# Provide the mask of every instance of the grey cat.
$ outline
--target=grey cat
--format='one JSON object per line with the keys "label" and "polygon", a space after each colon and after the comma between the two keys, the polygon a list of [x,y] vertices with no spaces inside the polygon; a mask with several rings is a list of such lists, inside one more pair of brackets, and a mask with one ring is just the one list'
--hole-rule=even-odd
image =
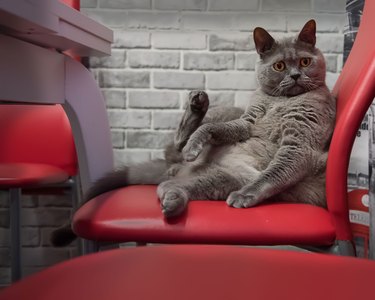
{"label": "grey cat", "polygon": [[[251,103],[245,111],[238,108],[208,108],[209,102],[207,94],[202,91],[190,92],[188,105],[175,136],[174,143],[167,146],[165,153],[166,160],[157,160],[131,167],[127,167],[109,174],[95,184],[86,196],[87,200],[107,191],[131,184],[158,184],[157,192],[163,213],[167,218],[177,216],[183,213],[190,199],[226,200],[228,205],[237,208],[247,208],[268,200],[295,202],[325,206],[325,171],[328,147],[335,123],[335,102],[325,83],[325,63],[323,55],[315,46],[316,38],[315,33],[316,29],[315,20],[309,20],[296,38],[286,38],[276,41],[266,30],[256,27],[253,34],[257,52],[261,58],[256,72],[260,88],[254,93]],[[54,244],[64,245],[61,231],[54,235]]]}

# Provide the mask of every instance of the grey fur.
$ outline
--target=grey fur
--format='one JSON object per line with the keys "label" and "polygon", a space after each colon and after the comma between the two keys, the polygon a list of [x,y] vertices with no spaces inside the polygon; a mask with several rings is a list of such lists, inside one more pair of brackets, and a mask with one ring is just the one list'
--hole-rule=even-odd
{"label": "grey fur", "polygon": [[[123,168],[106,176],[93,186],[86,197],[86,201],[109,190],[131,184],[159,184],[157,190],[163,212],[166,217],[174,217],[183,213],[190,199],[226,200],[228,205],[238,208],[250,207],[258,204],[265,200],[272,200],[304,203],[325,206],[325,170],[328,148],[335,121],[335,102],[325,84],[325,64],[323,55],[315,46],[315,21],[308,21],[298,36],[275,41],[266,30],[259,28],[254,29],[254,39],[260,59],[257,69],[257,77],[260,87],[253,95],[252,104],[244,111],[238,108],[217,107],[208,109],[210,100],[204,91],[194,91],[189,94],[189,103],[176,132],[174,143],[166,147],[165,154],[166,159]],[[281,72],[274,69],[273,65],[281,60],[285,63],[286,69]],[[300,58],[311,58],[311,64],[306,67],[300,67]]]}

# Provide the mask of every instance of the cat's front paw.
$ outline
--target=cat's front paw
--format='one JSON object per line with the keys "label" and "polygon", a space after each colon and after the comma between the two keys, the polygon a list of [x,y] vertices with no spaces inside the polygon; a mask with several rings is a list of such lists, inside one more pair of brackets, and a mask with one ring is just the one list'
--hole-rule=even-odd
{"label": "cat's front paw", "polygon": [[190,162],[195,161],[201,152],[203,148],[203,146],[201,143],[191,142],[188,141],[188,142],[184,148],[182,150],[182,154],[185,161]]}
{"label": "cat's front paw", "polygon": [[231,192],[227,199],[226,202],[229,206],[236,208],[246,208],[251,207],[257,204],[258,202],[255,195],[253,194],[245,194],[240,191]]}

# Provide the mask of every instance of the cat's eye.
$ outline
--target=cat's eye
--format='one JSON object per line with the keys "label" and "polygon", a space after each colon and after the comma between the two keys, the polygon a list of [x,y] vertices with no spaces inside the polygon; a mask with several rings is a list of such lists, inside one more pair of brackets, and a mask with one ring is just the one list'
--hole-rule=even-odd
{"label": "cat's eye", "polygon": [[308,67],[311,63],[312,59],[311,61],[311,58],[301,58],[300,61],[300,66],[303,67]]}
{"label": "cat's eye", "polygon": [[273,64],[274,71],[275,70],[279,72],[283,71],[284,69],[285,71],[286,66],[284,62],[282,61],[280,61]]}

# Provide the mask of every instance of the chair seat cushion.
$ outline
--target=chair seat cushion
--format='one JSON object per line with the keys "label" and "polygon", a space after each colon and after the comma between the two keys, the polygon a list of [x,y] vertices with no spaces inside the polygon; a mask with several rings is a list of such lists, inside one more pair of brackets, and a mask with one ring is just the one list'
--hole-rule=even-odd
{"label": "chair seat cushion", "polygon": [[335,230],[329,214],[325,209],[311,205],[301,204],[279,203],[266,204],[246,209],[239,209],[228,207],[225,201],[190,201],[187,210],[182,216],[167,220],[163,215],[160,208],[160,203],[156,193],[156,186],[150,185],[136,185],[122,188],[100,195],[83,205],[75,214],[73,220],[73,229],[79,236],[92,240],[118,242],[126,242],[130,241],[164,243],[186,243],[245,244],[249,245],[270,244],[331,245],[335,239]]}
{"label": "chair seat cushion", "polygon": [[49,184],[64,182],[69,178],[69,174],[63,170],[57,167],[45,164],[27,163],[2,163],[0,166],[0,188],[25,187],[35,186]]}
{"label": "chair seat cushion", "polygon": [[258,299],[267,300],[276,299],[289,300],[312,299],[328,300],[371,299],[373,292],[373,280],[375,273],[375,262],[362,259],[296,252],[281,250],[257,249],[246,247],[207,245],[174,245],[172,246],[154,246],[112,250],[77,258],[57,265],[25,279],[0,292],[0,300],[30,299],[47,300],[78,300],[85,299],[96,300],[151,299],[155,300],[228,299]]}

